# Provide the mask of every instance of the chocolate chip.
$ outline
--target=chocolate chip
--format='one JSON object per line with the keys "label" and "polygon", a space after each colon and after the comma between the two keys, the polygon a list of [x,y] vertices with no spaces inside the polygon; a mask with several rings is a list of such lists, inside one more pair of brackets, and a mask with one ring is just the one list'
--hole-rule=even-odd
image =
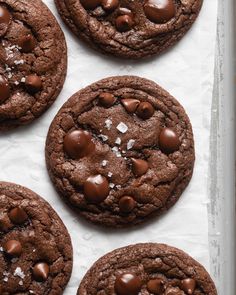
{"label": "chocolate chip", "polygon": [[32,94],[34,94],[40,91],[42,87],[42,83],[41,79],[38,75],[34,74],[30,74],[32,75],[27,76],[25,82],[25,86],[28,92]]}
{"label": "chocolate chip", "polygon": [[16,240],[8,240],[10,241],[6,242],[3,248],[4,250],[9,256],[14,257],[19,257],[21,255],[22,251],[22,246],[20,242]]}
{"label": "chocolate chip", "polygon": [[131,158],[132,166],[132,170],[136,177],[137,176],[141,176],[143,175],[148,171],[149,167],[148,162],[144,160],[140,159]]}
{"label": "chocolate chip", "polygon": [[135,113],[135,112],[137,109],[140,103],[140,101],[136,99],[122,99],[121,102],[124,107],[128,113]]}
{"label": "chocolate chip", "polygon": [[141,102],[138,107],[137,110],[137,115],[141,118],[145,120],[148,119],[153,116],[153,115],[155,111],[152,105],[148,102]]}
{"label": "chocolate chip", "polygon": [[101,0],[80,0],[80,2],[85,9],[89,10],[93,10],[98,7],[101,3]]}
{"label": "chocolate chip", "polygon": [[64,150],[68,156],[72,158],[73,159],[79,159],[83,157],[87,156],[92,153],[95,149],[95,145],[92,140],[92,137],[89,132],[81,130],[76,130],[69,132],[64,138]]}
{"label": "chocolate chip", "polygon": [[162,152],[168,154],[172,153],[178,150],[181,144],[178,136],[174,130],[170,128],[163,128],[159,136],[159,146]]}
{"label": "chocolate chip", "polygon": [[23,224],[28,218],[28,216],[24,210],[18,207],[11,209],[9,213],[8,214],[9,217],[11,221],[15,224]]}
{"label": "chocolate chip", "polygon": [[161,279],[153,279],[149,281],[148,281],[147,285],[147,289],[149,292],[153,294],[160,295],[164,294],[165,288],[165,284],[163,280]]}
{"label": "chocolate chip", "polygon": [[37,263],[33,268],[33,275],[35,280],[40,282],[45,281],[47,280],[49,273],[49,265],[47,263],[41,262],[39,263]]}
{"label": "chocolate chip", "polygon": [[4,76],[0,75],[0,103],[2,103],[10,97],[10,89],[8,81],[6,80]]}
{"label": "chocolate chip", "polygon": [[146,0],[144,6],[144,11],[147,18],[151,21],[158,24],[162,24],[167,22],[172,18],[175,16],[176,12],[175,4],[174,4],[173,0]]}
{"label": "chocolate chip", "polygon": [[142,285],[141,279],[137,276],[133,274],[129,273],[125,273],[117,277],[115,283],[115,290],[118,295],[138,295],[141,289]]}
{"label": "chocolate chip", "polygon": [[111,11],[115,10],[119,5],[119,0],[102,0],[101,3],[102,6],[104,10]]}
{"label": "chocolate chip", "polygon": [[119,208],[122,213],[128,213],[132,212],[135,207],[136,207],[136,203],[134,199],[132,198],[134,197],[127,196],[123,196],[119,201]]}
{"label": "chocolate chip", "polygon": [[22,52],[27,53],[32,52],[35,46],[35,41],[32,35],[30,34],[26,34],[28,35],[23,36],[18,40],[18,44],[21,49]]}
{"label": "chocolate chip", "polygon": [[6,7],[0,6],[0,36],[3,36],[6,32],[8,28],[11,21],[11,16],[10,12],[5,8]]}
{"label": "chocolate chip", "polygon": [[132,16],[128,15],[122,15],[117,17],[115,22],[117,30],[121,32],[125,32],[130,30],[133,26],[134,24],[134,20]]}
{"label": "chocolate chip", "polygon": [[101,93],[98,97],[99,103],[100,104],[105,107],[111,107],[116,101],[116,99],[114,95],[110,93],[105,92]]}
{"label": "chocolate chip", "polygon": [[109,184],[107,180],[104,176],[100,175],[94,175],[96,176],[91,176],[85,181],[84,185],[84,189],[85,199],[90,203],[98,204],[104,201],[107,197],[109,193]]}
{"label": "chocolate chip", "polygon": [[196,287],[196,281],[194,279],[188,278],[183,280],[182,279],[180,286],[181,289],[186,293],[190,295],[193,294]]}

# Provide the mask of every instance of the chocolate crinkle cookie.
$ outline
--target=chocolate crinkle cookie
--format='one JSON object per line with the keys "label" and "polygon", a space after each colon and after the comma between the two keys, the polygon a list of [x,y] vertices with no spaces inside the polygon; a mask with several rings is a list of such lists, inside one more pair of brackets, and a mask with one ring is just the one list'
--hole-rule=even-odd
{"label": "chocolate crinkle cookie", "polygon": [[61,295],[70,277],[72,269],[72,247],[70,237],[65,226],[57,214],[47,202],[30,190],[24,187],[11,183],[0,182],[0,295],[9,295],[13,294],[26,295],[32,294],[39,295]]}
{"label": "chocolate crinkle cookie", "polygon": [[5,131],[30,122],[41,115],[54,101],[58,95],[63,85],[66,73],[67,63],[67,51],[64,36],[55,18],[41,0],[35,0],[31,1],[25,0],[5,0],[0,2],[0,131]]}
{"label": "chocolate crinkle cookie", "polygon": [[138,244],[118,249],[102,257],[92,266],[83,279],[78,290],[77,295],[146,295],[150,294],[159,295],[217,295],[217,291],[213,282],[209,275],[203,266],[181,250],[162,244],[147,243],[145,244]]}
{"label": "chocolate crinkle cookie", "polygon": [[152,81],[133,76],[119,76],[105,79],[91,85],[73,95],[64,105],[56,116],[51,125],[46,142],[46,158],[48,171],[55,186],[59,193],[78,213],[94,223],[115,227],[120,227],[140,223],[152,216],[161,214],[166,211],[176,202],[191,179],[194,163],[194,144],[191,124],[182,106],[168,93]]}
{"label": "chocolate crinkle cookie", "polygon": [[60,15],[73,32],[84,40],[97,50],[115,55],[120,57],[136,59],[161,53],[179,41],[192,25],[197,17],[202,5],[202,0],[111,0],[55,0]]}

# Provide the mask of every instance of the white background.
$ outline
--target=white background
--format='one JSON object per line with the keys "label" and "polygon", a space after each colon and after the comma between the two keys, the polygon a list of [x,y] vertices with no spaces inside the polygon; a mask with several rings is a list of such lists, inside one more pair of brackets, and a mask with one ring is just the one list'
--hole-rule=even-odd
{"label": "white background", "polygon": [[[46,199],[58,213],[66,225],[71,235],[74,249],[74,267],[72,277],[65,293],[67,295],[75,294],[80,281],[83,276],[92,263],[102,255],[115,248],[138,242],[163,242],[180,248],[187,252],[200,262],[209,270],[208,223],[207,208],[209,194],[208,189],[209,145],[211,104],[214,73],[214,63],[217,11],[217,0],[205,0],[200,16],[188,34],[173,48],[161,56],[139,62],[126,61],[101,55],[80,42],[70,33],[61,21],[55,8],[53,0],[44,0],[61,24],[67,38],[69,56],[68,73],[64,88],[54,105],[39,119],[31,125],[0,136],[0,179],[17,183],[28,187]],[[102,78],[114,75],[123,75],[126,74],[138,75],[155,81],[176,97],[186,110],[191,120],[195,137],[196,155],[196,162],[192,181],[177,204],[165,215],[159,219],[136,228],[125,230],[110,230],[99,228],[84,221],[77,217],[58,197],[51,183],[46,170],[44,155],[45,140],[50,123],[63,103],[75,92],[85,86]]]}

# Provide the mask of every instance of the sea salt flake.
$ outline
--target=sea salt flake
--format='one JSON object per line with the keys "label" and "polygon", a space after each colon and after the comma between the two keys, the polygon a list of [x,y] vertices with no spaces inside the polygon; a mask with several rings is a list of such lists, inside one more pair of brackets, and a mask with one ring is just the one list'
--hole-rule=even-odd
{"label": "sea salt flake", "polygon": [[23,281],[21,279],[19,282],[19,285],[23,286],[21,285],[23,285]]}
{"label": "sea salt flake", "polygon": [[103,160],[102,162],[102,166],[105,167],[107,165],[108,161],[107,160]]}
{"label": "sea salt flake", "polygon": [[24,60],[15,60],[14,63],[16,65],[20,65],[24,64]]}
{"label": "sea salt flake", "polygon": [[114,188],[115,186],[115,184],[114,183],[110,183],[109,186],[110,188]]}
{"label": "sea salt flake", "polygon": [[116,138],[116,139],[115,143],[119,145],[121,144],[121,138],[120,137]]}
{"label": "sea salt flake", "polygon": [[3,252],[4,251],[2,246],[1,248],[0,246],[0,252]]}
{"label": "sea salt flake", "polygon": [[24,273],[20,267],[18,267],[15,269],[14,276],[17,276],[21,278],[22,279],[26,278],[25,277],[25,274]]}
{"label": "sea salt flake", "polygon": [[112,121],[109,119],[108,118],[105,122],[105,127],[109,130],[110,130],[112,125]]}
{"label": "sea salt flake", "polygon": [[22,83],[25,83],[26,79],[25,77],[22,77],[21,80]]}
{"label": "sea salt flake", "polygon": [[121,122],[120,122],[116,128],[122,133],[124,134],[125,133],[128,131],[128,127],[125,123]]}
{"label": "sea salt flake", "polygon": [[103,141],[107,141],[108,140],[108,136],[101,134],[97,136],[100,137]]}
{"label": "sea salt flake", "polygon": [[8,277],[4,277],[3,280],[4,282],[8,282]]}
{"label": "sea salt flake", "polygon": [[132,149],[133,145],[134,147],[135,141],[136,140],[130,139],[127,144],[127,150],[128,150]]}
{"label": "sea salt flake", "polygon": [[108,172],[108,177],[112,177],[113,173],[112,172]]}

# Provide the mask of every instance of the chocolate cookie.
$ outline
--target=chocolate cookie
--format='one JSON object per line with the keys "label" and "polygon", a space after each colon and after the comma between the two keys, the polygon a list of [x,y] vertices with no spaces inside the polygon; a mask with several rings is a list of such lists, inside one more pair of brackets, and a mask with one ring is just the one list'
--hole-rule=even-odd
{"label": "chocolate cookie", "polygon": [[197,17],[201,7],[203,0],[189,0],[185,1],[173,0],[141,0],[137,1],[125,0],[55,0],[60,15],[73,32],[99,51],[110,53],[120,57],[136,59],[155,54],[158,54],[172,46],[183,37],[183,36],[189,29]]}
{"label": "chocolate cookie", "polygon": [[194,162],[194,145],[191,124],[182,106],[168,93],[152,81],[133,76],[107,78],[91,85],[73,95],[60,110],[51,125],[46,142],[46,158],[48,170],[52,180],[60,195],[79,213],[94,223],[116,227],[126,226],[139,223],[154,215],[158,215],[167,210],[176,202],[191,179]]}
{"label": "chocolate cookie", "polygon": [[63,85],[66,73],[67,65],[67,51],[64,36],[55,18],[49,10],[41,0],[27,1],[29,0],[1,0],[0,3],[0,131],[5,131],[30,122],[41,115],[54,101],[58,95]]}
{"label": "chocolate cookie", "polygon": [[147,243],[134,245],[118,249],[102,257],[92,266],[83,279],[78,290],[77,295],[100,295],[104,294],[117,295],[136,295],[140,294],[145,295],[151,294],[160,295],[217,295],[216,289],[212,280],[204,267],[181,250],[162,244]]}
{"label": "chocolate cookie", "polygon": [[0,182],[0,295],[7,295],[14,294],[57,295],[61,295],[70,277],[72,268],[72,249],[70,237],[65,226],[57,214],[47,202],[30,190],[15,184],[10,183]]}

